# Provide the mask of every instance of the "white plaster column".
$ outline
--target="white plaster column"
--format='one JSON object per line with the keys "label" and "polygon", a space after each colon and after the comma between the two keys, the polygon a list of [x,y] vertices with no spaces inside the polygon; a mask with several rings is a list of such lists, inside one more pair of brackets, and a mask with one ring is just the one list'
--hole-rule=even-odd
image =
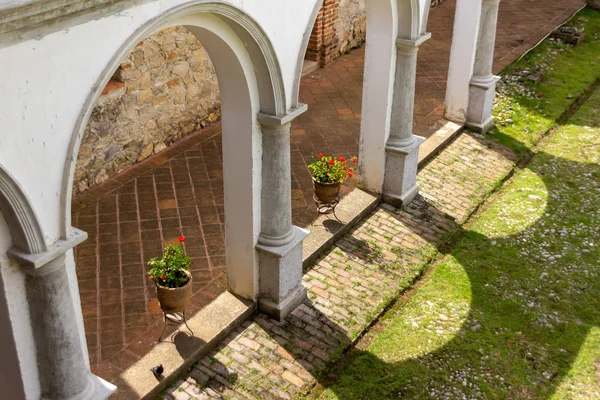
{"label": "white plaster column", "polygon": [[473,73],[481,13],[481,0],[457,0],[454,20],[452,41],[446,90],[444,118],[462,125],[467,121],[467,112],[469,101],[470,83]]}
{"label": "white plaster column", "polygon": [[15,249],[9,250],[9,255],[22,266],[27,275],[26,288],[36,349],[42,399],[55,400],[91,400],[107,398],[114,390],[114,386],[93,375],[89,369],[84,346],[81,342],[81,337],[76,319],[76,312],[82,312],[75,308],[65,262],[65,253],[87,238],[87,233],[73,228],[73,233],[68,240],[60,241],[49,247],[47,252],[39,254],[27,254]]}
{"label": "white plaster column", "polygon": [[493,126],[494,120],[492,113],[496,84],[500,78],[493,75],[492,71],[494,58],[494,52],[498,14],[500,0],[482,0],[482,6],[481,17],[474,68],[473,75],[470,84],[470,92],[466,126],[474,130],[485,133]]}
{"label": "white plaster column", "polygon": [[413,134],[414,105],[418,46],[430,38],[431,34],[427,33],[415,40],[397,38],[396,43],[397,49],[396,68],[391,117],[390,134],[386,146],[386,156],[385,173],[383,189],[383,201],[398,207],[402,207],[408,204],[418,194],[418,186],[416,182],[418,163],[418,153],[420,144],[425,140]]}
{"label": "white plaster column", "polygon": [[307,110],[306,104],[301,104],[285,116],[274,116],[260,113],[258,119],[263,133],[261,216],[261,231],[258,241],[257,249],[259,253],[259,295],[258,306],[260,310],[279,320],[283,320],[289,312],[304,301],[307,292],[302,282],[302,243],[308,232],[292,225],[291,187],[290,136],[291,121]]}

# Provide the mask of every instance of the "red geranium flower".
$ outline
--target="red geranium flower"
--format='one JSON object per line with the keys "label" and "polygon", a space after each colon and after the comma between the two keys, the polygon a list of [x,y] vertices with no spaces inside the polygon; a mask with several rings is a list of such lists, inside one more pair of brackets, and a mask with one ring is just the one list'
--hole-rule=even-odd
{"label": "red geranium flower", "polygon": [[349,172],[348,175],[351,179],[353,175],[352,172]]}
{"label": "red geranium flower", "polygon": [[346,165],[345,167],[344,165],[343,170],[346,171],[347,169]]}
{"label": "red geranium flower", "polygon": [[181,243],[185,242],[186,241],[186,237],[184,236],[179,236],[177,240]]}
{"label": "red geranium flower", "polygon": [[345,162],[347,160],[343,157],[340,157],[337,159],[341,162]]}
{"label": "red geranium flower", "polygon": [[328,164],[332,166],[335,165],[335,161],[333,159],[329,161]]}
{"label": "red geranium flower", "polygon": [[324,157],[324,154],[323,153],[319,153],[318,156],[320,158]]}
{"label": "red geranium flower", "polygon": [[352,160],[353,163],[357,163],[357,157],[353,157]]}
{"label": "red geranium flower", "polygon": [[167,278],[167,276],[166,275],[162,275],[161,278],[162,280],[163,278],[163,280]]}

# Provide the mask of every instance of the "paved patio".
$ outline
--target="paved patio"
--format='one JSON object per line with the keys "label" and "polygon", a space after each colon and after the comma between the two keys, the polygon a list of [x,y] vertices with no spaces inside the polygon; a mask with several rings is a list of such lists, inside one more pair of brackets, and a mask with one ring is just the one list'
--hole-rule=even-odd
{"label": "paved patio", "polygon": [[[164,244],[174,242],[181,233],[187,235],[186,251],[193,259],[194,295],[190,312],[195,313],[226,289],[223,225],[224,219],[220,125],[216,125],[183,140],[160,154],[128,170],[99,187],[90,190],[73,202],[73,224],[89,233],[90,239],[76,249],[77,270],[88,346],[93,372],[110,381],[149,351],[160,332],[162,318],[153,290],[145,275],[145,265],[148,259],[159,254]],[[294,223],[306,228],[316,216],[312,199],[312,183],[305,166],[314,154],[321,152],[349,157],[358,154],[364,49],[359,49],[339,59],[330,66],[304,78],[301,89],[301,101],[310,104],[310,111],[299,118],[292,131],[293,213]],[[499,71],[519,57],[584,4],[584,0],[551,0],[541,3],[530,0],[505,0],[501,3],[496,50],[495,70]],[[442,115],[455,1],[451,0],[431,12],[429,26],[434,37],[422,46],[419,57],[415,114],[415,133],[427,137],[434,132]],[[346,195],[356,183],[352,179],[342,189]]]}

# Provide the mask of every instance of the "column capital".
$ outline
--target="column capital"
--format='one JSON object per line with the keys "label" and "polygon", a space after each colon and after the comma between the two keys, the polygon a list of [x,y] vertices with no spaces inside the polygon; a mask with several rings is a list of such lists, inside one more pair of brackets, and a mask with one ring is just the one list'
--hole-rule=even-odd
{"label": "column capital", "polygon": [[26,253],[14,247],[9,250],[7,254],[16,261],[29,273],[36,273],[45,266],[51,264],[53,261],[58,259],[70,250],[87,239],[88,235],[87,233],[72,226],[71,232],[68,238],[59,240],[49,246],[47,251],[43,253],[32,254]]}
{"label": "column capital", "polygon": [[295,108],[290,109],[288,113],[282,116],[263,113],[259,113],[257,118],[259,123],[262,125],[273,126],[282,126],[292,122],[296,118],[308,110],[308,105],[303,103],[299,103]]}
{"label": "column capital", "polygon": [[396,38],[396,45],[399,50],[403,50],[407,52],[416,51],[420,45],[426,41],[431,38],[431,33],[428,32],[423,34],[419,37],[415,39],[409,39],[400,37]]}

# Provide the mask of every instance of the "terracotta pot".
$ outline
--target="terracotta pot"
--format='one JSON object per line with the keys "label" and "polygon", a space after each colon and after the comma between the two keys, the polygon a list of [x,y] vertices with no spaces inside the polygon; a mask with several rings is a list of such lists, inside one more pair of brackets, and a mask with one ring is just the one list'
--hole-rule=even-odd
{"label": "terracotta pot", "polygon": [[189,278],[188,282],[184,286],[177,288],[170,288],[156,285],[157,297],[162,310],[166,313],[171,313],[182,312],[186,310],[189,304],[192,292],[192,276],[190,272],[186,270],[186,274]]}
{"label": "terracotta pot", "polygon": [[339,194],[341,186],[341,182],[333,183],[324,183],[318,182],[313,180],[315,194],[319,200],[325,203],[331,203],[335,201]]}

